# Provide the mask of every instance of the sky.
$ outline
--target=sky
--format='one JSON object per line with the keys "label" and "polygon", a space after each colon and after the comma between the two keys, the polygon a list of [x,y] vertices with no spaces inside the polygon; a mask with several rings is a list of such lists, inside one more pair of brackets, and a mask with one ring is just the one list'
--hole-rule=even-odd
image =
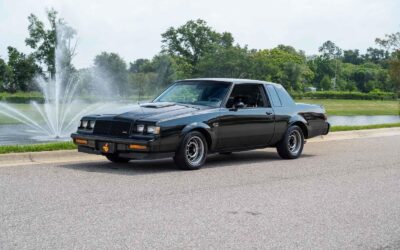
{"label": "sky", "polygon": [[369,46],[375,46],[374,39],[400,30],[400,0],[248,0],[244,1],[228,0],[100,0],[93,1],[84,0],[0,0],[0,58],[6,58],[8,45],[26,53],[32,52],[23,42],[28,35],[28,14],[33,13],[44,20],[46,8],[55,8],[68,24],[77,30],[77,54],[73,62],[78,68],[91,66],[95,56],[103,51],[119,53],[127,63],[139,58],[151,58],[161,50],[161,34],[172,26],[177,27],[192,19],[203,19],[218,32],[228,31],[232,33],[237,43],[256,49],[272,48],[279,44],[291,45],[310,54],[318,54],[318,48],[324,41],[331,40],[343,49],[359,49],[364,52]]}

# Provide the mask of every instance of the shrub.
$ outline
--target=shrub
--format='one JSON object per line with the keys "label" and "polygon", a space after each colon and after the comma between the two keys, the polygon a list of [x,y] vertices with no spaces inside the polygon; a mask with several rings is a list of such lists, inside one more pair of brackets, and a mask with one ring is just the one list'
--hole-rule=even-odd
{"label": "shrub", "polygon": [[30,103],[31,101],[35,101],[39,103],[43,103],[44,101],[44,99],[41,93],[39,92],[18,92],[11,94],[12,93],[2,92],[0,94],[0,101],[12,103]]}
{"label": "shrub", "polygon": [[370,93],[354,92],[329,91],[318,91],[316,92],[304,92],[306,93],[298,92],[292,92],[291,95],[294,99],[301,99],[305,98],[310,99],[346,99],[367,100],[395,100],[397,99],[397,95],[395,93],[389,92],[371,91]]}

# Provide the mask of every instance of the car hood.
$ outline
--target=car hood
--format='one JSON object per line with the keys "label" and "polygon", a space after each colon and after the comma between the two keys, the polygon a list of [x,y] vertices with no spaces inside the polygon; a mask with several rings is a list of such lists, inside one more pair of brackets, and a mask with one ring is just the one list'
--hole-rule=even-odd
{"label": "car hood", "polygon": [[189,114],[202,109],[207,109],[207,107],[194,106],[175,103],[159,102],[149,103],[143,104],[129,108],[129,110],[121,113],[107,114],[102,115],[97,118],[100,119],[106,119],[110,118],[114,119],[131,120],[141,120],[152,121],[156,122],[162,120],[174,118],[182,115]]}

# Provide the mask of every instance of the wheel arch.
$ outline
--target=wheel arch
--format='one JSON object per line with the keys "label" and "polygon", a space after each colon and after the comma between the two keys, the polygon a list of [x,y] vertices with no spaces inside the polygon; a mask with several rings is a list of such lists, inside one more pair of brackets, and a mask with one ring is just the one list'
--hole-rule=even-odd
{"label": "wheel arch", "polygon": [[296,119],[295,119],[290,122],[288,127],[295,125],[299,127],[301,129],[305,139],[308,139],[309,135],[309,129],[307,123],[303,117],[303,119],[299,118],[298,118]]}
{"label": "wheel arch", "polygon": [[215,134],[212,130],[210,126],[204,123],[196,123],[198,122],[190,124],[186,126],[185,126],[181,133],[181,138],[182,138],[188,133],[193,131],[197,131],[201,133],[202,133],[206,140],[209,150],[212,151],[214,147],[216,141],[215,138]]}

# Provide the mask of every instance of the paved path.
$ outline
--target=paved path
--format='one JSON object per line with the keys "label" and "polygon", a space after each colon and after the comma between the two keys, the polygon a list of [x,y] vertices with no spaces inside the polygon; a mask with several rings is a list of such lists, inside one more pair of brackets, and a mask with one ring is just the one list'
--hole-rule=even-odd
{"label": "paved path", "polygon": [[115,165],[102,160],[50,164],[46,163],[15,167],[3,165],[0,169],[0,249],[109,249],[113,248],[156,249],[228,249],[400,249],[400,135],[391,136],[310,142],[306,144],[303,158],[295,160],[280,160],[273,149],[236,153],[231,156],[211,156],[206,167],[198,171],[177,171],[170,160],[151,162],[136,162],[125,165]]}

